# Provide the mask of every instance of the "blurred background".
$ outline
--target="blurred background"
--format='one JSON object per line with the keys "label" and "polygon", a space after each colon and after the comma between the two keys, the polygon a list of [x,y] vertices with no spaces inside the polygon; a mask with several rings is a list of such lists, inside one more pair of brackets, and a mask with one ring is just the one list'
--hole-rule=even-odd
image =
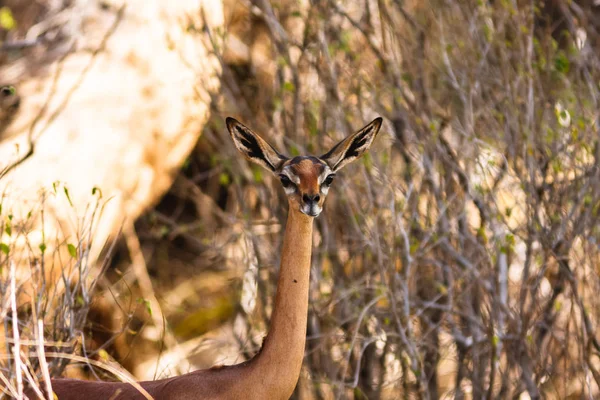
{"label": "blurred background", "polygon": [[241,158],[231,142],[223,121],[229,115],[241,120],[287,155],[320,154],[376,117],[384,117],[382,131],[368,154],[341,173],[315,226],[306,355],[294,399],[540,399],[591,399],[600,397],[600,107],[600,3],[596,0],[428,0],[177,0],[0,0],[0,318],[0,399],[14,396],[20,384],[43,387],[45,375],[100,379],[155,379],[248,359],[260,348],[271,314],[287,205],[278,180]]}

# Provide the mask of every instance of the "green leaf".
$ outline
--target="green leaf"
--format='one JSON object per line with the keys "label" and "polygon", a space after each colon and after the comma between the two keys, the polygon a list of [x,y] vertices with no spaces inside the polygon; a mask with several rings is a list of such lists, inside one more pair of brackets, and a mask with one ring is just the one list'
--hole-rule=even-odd
{"label": "green leaf", "polygon": [[373,162],[370,153],[366,153],[363,155],[362,162],[363,164],[367,170],[367,171],[371,171],[373,166]]}
{"label": "green leaf", "polygon": [[556,301],[554,305],[554,308],[556,312],[559,312],[562,308],[563,305],[561,301]]}
{"label": "green leaf", "polygon": [[3,243],[0,243],[0,251],[7,255],[8,255],[10,250],[7,244]]}
{"label": "green leaf", "polygon": [[8,89],[8,93],[11,95],[14,95],[16,93],[16,89],[11,85],[7,85],[9,86],[4,86],[2,87],[3,91],[7,91]]}
{"label": "green leaf", "polygon": [[291,82],[285,82],[283,86],[283,90],[286,92],[290,92],[291,93],[295,92],[295,85]]}
{"label": "green leaf", "polygon": [[164,225],[162,225],[159,230],[159,234],[161,238],[165,238],[170,232],[170,228],[168,226]]}
{"label": "green leaf", "polygon": [[286,59],[283,56],[279,56],[277,59],[277,65],[280,67],[284,67],[288,64]]}
{"label": "green leaf", "polygon": [[300,151],[298,147],[294,145],[291,145],[289,149],[290,154],[294,157],[300,155]]}
{"label": "green leaf", "polygon": [[47,249],[47,246],[43,243],[39,245],[39,248],[42,254],[44,254],[46,249]]}
{"label": "green leaf", "polygon": [[415,239],[411,240],[411,241],[409,250],[411,255],[415,254],[420,247],[420,242],[417,240]]}
{"label": "green leaf", "polygon": [[77,248],[72,244],[68,244],[67,246],[69,254],[74,258],[77,258]]}
{"label": "green leaf", "polygon": [[69,192],[67,188],[68,187],[64,187],[64,192],[71,207],[73,207],[73,204],[70,197]]}
{"label": "green leaf", "polygon": [[104,197],[102,196],[102,192],[100,188],[94,186],[92,189],[92,195],[96,195],[94,194],[98,193],[99,197],[100,198]]}
{"label": "green leaf", "polygon": [[138,298],[137,301],[139,304],[143,304],[146,308],[147,311],[150,316],[152,316],[152,311],[150,301],[146,299],[140,298]]}
{"label": "green leaf", "polygon": [[551,163],[552,169],[554,173],[559,173],[563,171],[562,164],[560,160],[561,159],[553,159]]}
{"label": "green leaf", "polygon": [[15,28],[16,26],[16,22],[11,11],[8,7],[4,7],[0,8],[0,27],[5,30],[9,31]]}
{"label": "green leaf", "polygon": [[499,337],[496,335],[495,334],[492,338],[492,345],[495,347],[497,347],[499,343]]}
{"label": "green leaf", "polygon": [[227,186],[230,182],[230,178],[228,174],[226,173],[221,173],[219,176],[219,183],[223,186]]}
{"label": "green leaf", "polygon": [[569,72],[570,67],[570,63],[567,57],[563,54],[558,54],[554,61],[555,67],[555,69],[559,72],[565,74]]}
{"label": "green leaf", "polygon": [[261,170],[257,168],[253,168],[252,173],[253,171],[253,177],[255,182],[258,183],[262,183],[263,181],[262,171]]}
{"label": "green leaf", "polygon": [[12,234],[12,229],[10,224],[7,224],[5,228],[5,230],[6,234],[10,237]]}

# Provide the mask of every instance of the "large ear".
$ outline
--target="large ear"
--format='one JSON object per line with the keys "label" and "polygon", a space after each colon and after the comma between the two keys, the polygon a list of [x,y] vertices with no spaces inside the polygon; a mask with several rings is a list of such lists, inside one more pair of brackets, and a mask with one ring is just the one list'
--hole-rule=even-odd
{"label": "large ear", "polygon": [[256,133],[233,118],[229,117],[226,120],[226,124],[233,141],[237,149],[248,159],[258,164],[271,171],[276,171],[284,160],[288,159],[279,153]]}
{"label": "large ear", "polygon": [[374,120],[363,128],[357,132],[338,143],[328,152],[320,157],[320,158],[326,162],[334,172],[340,169],[347,164],[357,159],[367,151],[373,142],[382,124],[382,118],[380,117]]}

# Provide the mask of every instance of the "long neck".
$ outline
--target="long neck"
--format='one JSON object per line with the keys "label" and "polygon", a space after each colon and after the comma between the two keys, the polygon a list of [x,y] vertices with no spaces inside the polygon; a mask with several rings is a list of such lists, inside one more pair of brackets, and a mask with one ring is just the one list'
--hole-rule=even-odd
{"label": "long neck", "polygon": [[[248,362],[228,367],[197,371],[180,376],[156,381],[140,382],[141,386],[156,399],[176,399],[180,400],[205,399],[289,399],[298,381],[304,355],[307,319],[313,219],[290,207],[284,237],[279,277],[269,332],[260,353]],[[94,400],[111,398],[142,399],[144,398],[133,386],[125,383],[94,382],[66,379],[52,380],[53,389],[61,400],[81,399]]]}
{"label": "long neck", "polygon": [[278,383],[279,388],[290,393],[281,397],[289,398],[297,382],[302,364],[305,347],[308,305],[308,297],[312,244],[312,235],[313,219],[297,211],[290,207],[284,238],[277,290],[269,331],[261,351],[250,363],[251,367],[263,376],[272,376]]}

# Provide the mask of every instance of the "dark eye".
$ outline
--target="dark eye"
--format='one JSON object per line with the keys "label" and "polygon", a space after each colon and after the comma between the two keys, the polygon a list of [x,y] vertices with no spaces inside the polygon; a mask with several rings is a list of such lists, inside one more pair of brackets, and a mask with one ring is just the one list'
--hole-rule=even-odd
{"label": "dark eye", "polygon": [[323,185],[330,186],[333,181],[335,177],[335,174],[329,174],[326,179],[323,181]]}
{"label": "dark eye", "polygon": [[285,175],[281,174],[283,175],[279,175],[282,185],[286,188],[291,187],[289,186],[293,185],[292,181]]}

